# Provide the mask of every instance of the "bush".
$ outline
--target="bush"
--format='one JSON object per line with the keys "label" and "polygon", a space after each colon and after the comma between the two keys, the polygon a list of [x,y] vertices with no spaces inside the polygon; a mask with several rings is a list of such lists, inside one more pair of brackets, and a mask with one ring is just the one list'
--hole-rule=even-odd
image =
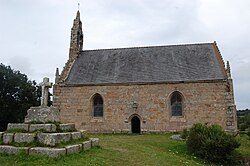
{"label": "bush", "polygon": [[248,127],[245,123],[239,125],[239,130],[241,131],[245,131]]}
{"label": "bush", "polygon": [[187,139],[187,138],[189,134],[189,130],[188,129],[184,129],[181,133],[181,138],[183,139]]}
{"label": "bush", "polygon": [[190,129],[188,138],[186,144],[187,142],[187,147],[189,151],[190,152],[197,156],[202,158],[208,161],[224,164],[229,164],[233,163],[234,159],[233,158],[233,153],[234,149],[239,147],[240,143],[231,135],[227,134],[219,125],[213,125],[209,126],[202,124],[194,124],[192,128]]}

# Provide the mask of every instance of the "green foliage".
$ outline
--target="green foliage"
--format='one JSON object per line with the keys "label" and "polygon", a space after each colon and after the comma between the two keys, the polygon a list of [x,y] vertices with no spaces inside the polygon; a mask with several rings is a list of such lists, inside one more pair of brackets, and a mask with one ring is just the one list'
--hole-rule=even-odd
{"label": "green foliage", "polygon": [[250,140],[250,128],[248,128],[248,130],[246,134],[246,136],[247,134]]}
{"label": "green foliage", "polygon": [[244,131],[248,129],[249,127],[250,129],[250,110],[248,109],[244,110],[241,110],[237,111],[237,117],[238,127],[240,131]]}
{"label": "green foliage", "polygon": [[28,109],[32,106],[40,105],[39,104],[38,88],[36,87],[36,83],[37,82],[28,80],[27,76],[26,75],[12,69],[11,68],[10,66],[6,66],[2,64],[0,64],[0,131],[6,130],[8,122],[9,123],[16,123],[23,122],[25,116]]}
{"label": "green foliage", "polygon": [[240,131],[244,131],[249,127],[244,123],[240,124],[239,125],[239,129]]}
{"label": "green foliage", "polygon": [[230,164],[234,161],[233,157],[233,153],[234,149],[239,147],[240,143],[231,135],[227,134],[221,127],[217,125],[213,125],[209,126],[202,124],[194,124],[192,128],[190,130],[188,138],[186,143],[189,151],[190,152],[197,156],[209,161],[224,164]]}
{"label": "green foliage", "polygon": [[189,130],[188,129],[184,129],[181,133],[181,138],[183,139],[187,139],[187,138],[189,134]]}

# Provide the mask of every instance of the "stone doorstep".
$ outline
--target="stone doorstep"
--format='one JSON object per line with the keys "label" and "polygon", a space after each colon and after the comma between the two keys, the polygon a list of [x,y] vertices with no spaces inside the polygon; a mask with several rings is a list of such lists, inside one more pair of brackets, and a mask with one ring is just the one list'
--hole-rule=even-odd
{"label": "stone doorstep", "polygon": [[99,138],[90,138],[91,144],[93,146],[98,146],[99,144]]}
{"label": "stone doorstep", "polygon": [[12,154],[16,154],[22,151],[23,151],[27,154],[28,154],[29,148],[27,147],[17,147],[5,145],[0,145],[0,152],[3,153]]}
{"label": "stone doorstep", "polygon": [[82,149],[83,145],[81,144],[78,144],[74,145],[69,145],[65,147],[67,156],[68,154],[79,153],[81,150],[82,152]]}
{"label": "stone doorstep", "polygon": [[4,144],[8,144],[12,142],[13,142],[14,138],[14,133],[4,133],[3,136],[3,142]]}
{"label": "stone doorstep", "polygon": [[30,148],[29,151],[29,155],[46,155],[46,156],[54,158],[57,157],[66,155],[66,149],[64,148],[55,148],[39,147],[33,147],[35,148]]}
{"label": "stone doorstep", "polygon": [[36,134],[32,133],[15,133],[14,138],[14,142],[20,143],[25,142],[29,143],[34,141],[36,136]]}
{"label": "stone doorstep", "polygon": [[37,140],[41,143],[46,144],[44,145],[54,146],[58,143],[70,141],[71,137],[71,133],[39,133],[41,134],[37,134]]}
{"label": "stone doorstep", "polygon": [[85,141],[81,144],[84,145],[82,147],[84,151],[91,149],[92,146],[91,141]]}
{"label": "stone doorstep", "polygon": [[54,124],[30,124],[29,131],[32,132],[38,130],[43,130],[47,132],[55,132],[56,130],[56,125]]}
{"label": "stone doorstep", "polygon": [[70,123],[66,124],[59,124],[58,128],[59,126],[59,130],[65,131],[70,130],[75,130],[75,124],[73,123]]}
{"label": "stone doorstep", "polygon": [[7,131],[11,129],[24,129],[25,131],[29,131],[29,124],[19,123],[8,123]]}

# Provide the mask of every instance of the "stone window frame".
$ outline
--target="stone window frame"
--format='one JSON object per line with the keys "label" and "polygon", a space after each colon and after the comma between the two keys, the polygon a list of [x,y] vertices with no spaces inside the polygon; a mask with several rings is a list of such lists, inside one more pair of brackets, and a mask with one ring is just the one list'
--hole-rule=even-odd
{"label": "stone window frame", "polygon": [[[92,95],[91,100],[91,114],[92,118],[97,119],[102,119],[104,116],[104,99],[102,95],[98,93],[94,93],[96,94]],[[95,116],[95,110],[93,109],[95,109],[94,105],[94,101],[96,97],[97,96],[101,97],[102,101],[102,116]]]}
{"label": "stone window frame", "polygon": [[[169,110],[171,111],[169,111],[171,119],[176,119],[185,118],[185,109],[184,111],[185,105],[185,98],[183,94],[179,91],[176,90],[170,93],[168,103],[169,101]],[[181,97],[182,109],[181,113],[182,111],[182,115],[176,116],[175,117],[172,113],[172,107],[171,103],[172,97],[174,94],[174,93],[178,93]]]}

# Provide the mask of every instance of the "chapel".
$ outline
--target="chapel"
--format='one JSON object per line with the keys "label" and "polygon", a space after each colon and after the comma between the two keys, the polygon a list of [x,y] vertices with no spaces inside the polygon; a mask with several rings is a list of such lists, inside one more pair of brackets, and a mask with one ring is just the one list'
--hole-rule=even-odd
{"label": "chapel", "polygon": [[186,128],[190,128],[194,123],[219,124],[227,131],[237,131],[236,108],[234,100],[233,85],[231,75],[229,61],[225,64],[216,42],[207,43],[138,47],[88,50],[83,50],[83,38],[82,23],[80,19],[80,12],[78,11],[71,30],[71,38],[69,52],[69,58],[60,74],[57,67],[55,83],[53,87],[53,105],[59,109],[61,121],[65,123],[74,123],[78,129],[82,129],[88,132],[103,133],[136,133],[157,132],[180,131]]}

